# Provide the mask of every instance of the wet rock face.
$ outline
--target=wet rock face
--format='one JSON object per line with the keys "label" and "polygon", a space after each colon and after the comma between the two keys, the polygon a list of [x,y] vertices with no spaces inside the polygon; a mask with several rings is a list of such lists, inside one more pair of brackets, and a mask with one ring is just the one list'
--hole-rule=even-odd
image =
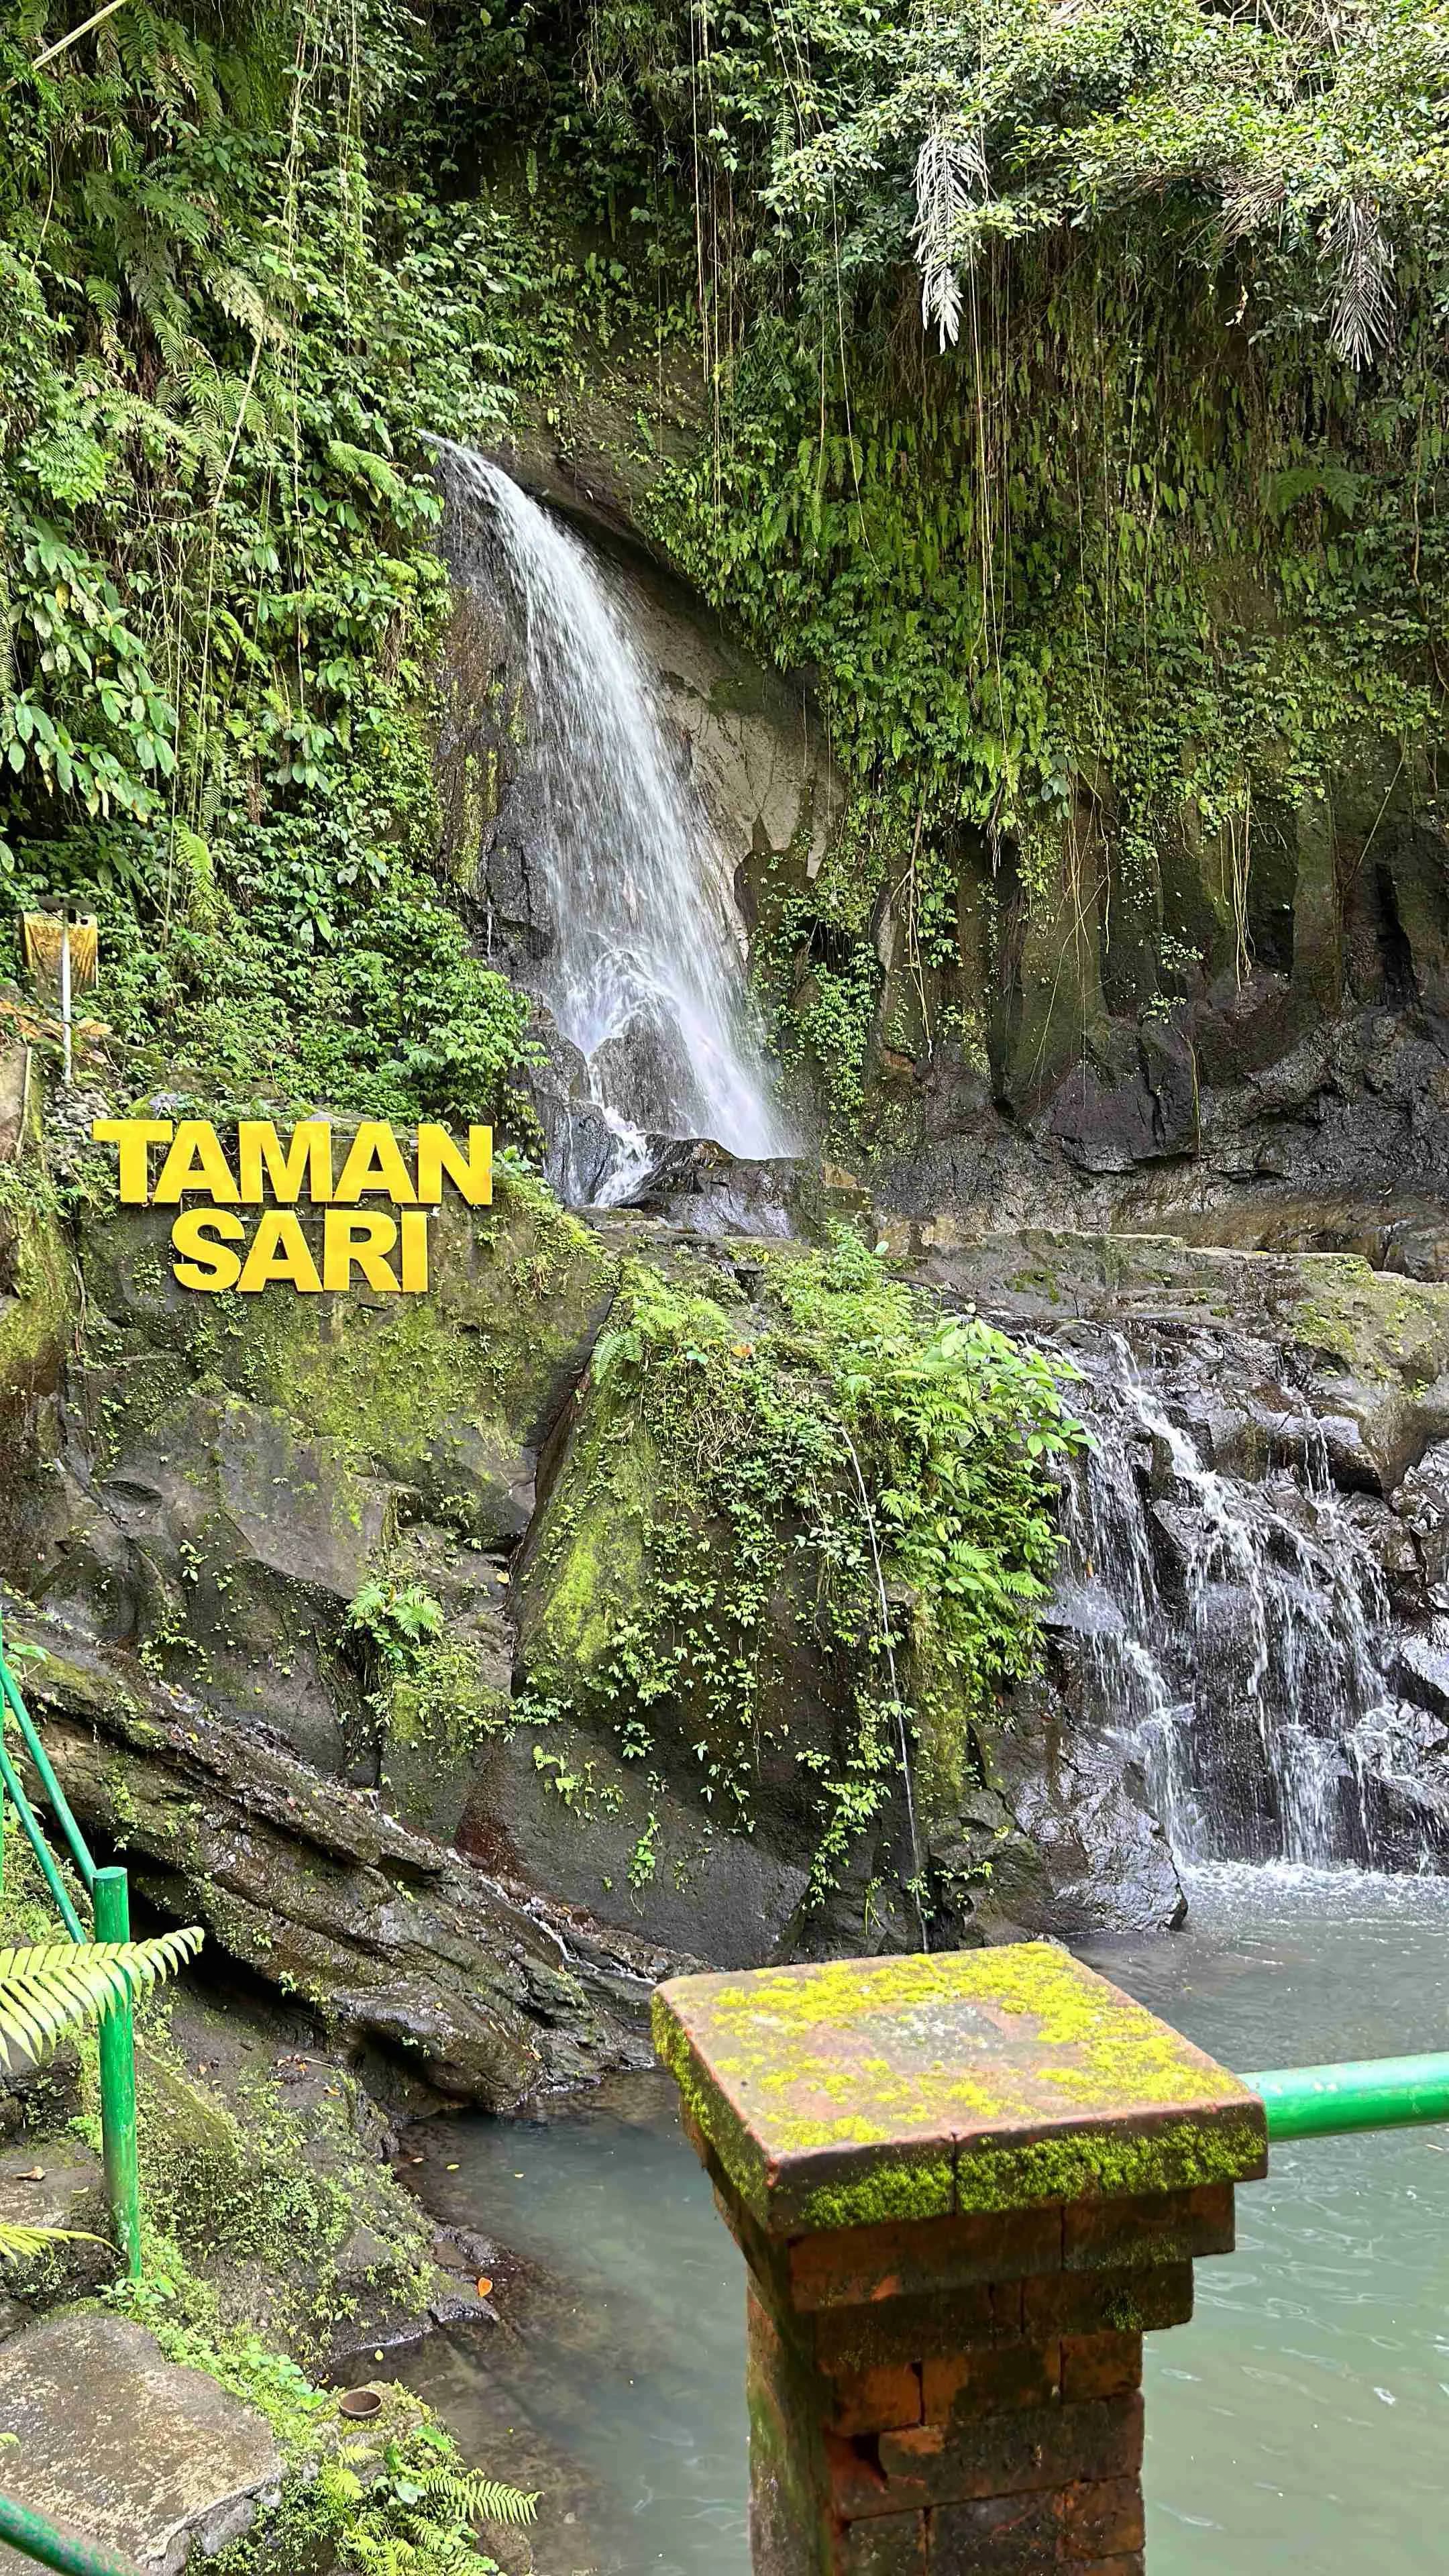
{"label": "wet rock face", "polygon": [[[765,1151],[790,1140],[773,1106],[745,991],[741,872],[793,847],[817,867],[844,797],[823,736],[792,691],[733,647],[704,610],[639,554],[589,544],[555,512],[541,511],[497,465],[453,451],[443,473],[449,502],[442,539],[457,589],[438,768],[447,857],[482,919],[486,951],[534,996],[547,1050],[531,1079],[535,1108],[548,1137],[547,1176],[571,1205],[623,1200],[648,1162],[642,1139],[721,1134],[742,1150]],[[555,1018],[572,1044],[553,1042]]]}
{"label": "wet rock face", "polygon": [[151,1668],[198,1690],[216,1714],[272,1730],[318,1769],[376,1783],[380,1755],[363,1672],[347,1635],[347,1609],[381,1561],[421,1550],[446,1586],[446,1563],[468,1544],[506,1555],[530,1524],[539,1451],[581,1374],[614,1290],[610,1256],[543,1197],[503,1177],[493,1210],[441,1209],[432,1224],[433,1293],[426,1299],[304,1298],[273,1286],[235,1314],[177,1288],[169,1272],[164,1211],[124,1213],[87,1231],[82,1244],[89,1365],[72,1383],[64,1458],[30,1588],[87,1639],[144,1655]]}
{"label": "wet rock face", "polygon": [[[625,1257],[646,1257],[677,1287],[763,1313],[764,1243],[870,1213],[852,1177],[687,1145],[660,1160],[649,1206],[583,1227],[506,1181],[491,1218],[440,1224],[433,1297],[415,1304],[262,1296],[237,1313],[174,1291],[156,1244],[130,1216],[88,1230],[86,1370],[52,1369],[46,1509],[27,1522],[28,1576],[52,1659],[34,1678],[56,1761],[83,1821],[107,1845],[124,1842],[142,1892],[166,1915],[206,1921],[217,1946],[266,1981],[295,1983],[356,2047],[397,2052],[442,2093],[497,2105],[629,2059],[629,2000],[670,1953],[726,1964],[916,1945],[905,1815],[890,1808],[853,1854],[827,1904],[806,1908],[823,1777],[836,1776],[853,1701],[848,1659],[783,1574],[762,1641],[766,1714],[746,1835],[696,1793],[698,1735],[684,1700],[659,1718],[661,1761],[633,1759],[603,1693],[587,1719],[551,1720],[548,1693],[592,1672],[644,1581],[643,1526],[673,1506],[639,1417],[616,1418],[588,1363]],[[939,1765],[915,1822],[940,1941],[1149,1929],[1181,1913],[1175,1851],[1449,1860],[1449,1290],[1373,1273],[1353,1258],[1207,1252],[1170,1237],[1107,1240],[1038,1230],[965,1241],[916,1230],[919,1284],[1048,1343],[1073,1365],[1102,1445],[1067,1513],[1073,1550],[1049,1616],[1042,1675]],[[442,1642],[379,1727],[374,1678],[347,1627],[348,1606],[379,1573],[441,1605]],[[601,1442],[625,1465],[601,1514],[589,1479]]]}
{"label": "wet rock face", "polygon": [[[62,1431],[61,1386],[78,1316],[79,1294],[73,1251],[59,1222],[36,1211],[0,1209],[0,1453],[6,1464],[0,1475],[0,1575],[28,1582],[57,1524],[63,1525],[66,1506],[56,1486]],[[27,1051],[21,1049],[0,1060],[0,1076],[14,1076]]]}
{"label": "wet rock face", "polygon": [[641,1993],[663,1962],[627,1941],[602,1939],[586,1924],[554,1923],[536,1897],[530,1910],[441,1844],[407,1830],[367,1794],[326,1780],[274,1740],[206,1713],[191,1697],[145,1679],[47,1621],[16,1623],[47,1650],[29,1688],[58,1775],[84,1831],[102,1845],[124,1844],[134,1885],[170,1920],[202,1922],[221,1951],[316,2009],[342,2038],[394,2052],[439,2094],[504,2110],[540,2086],[586,2081],[609,2066],[646,2062],[646,2042],[610,2009],[627,1987]]}
{"label": "wet rock face", "polygon": [[1183,1857],[1344,1862],[1388,1868],[1449,1867],[1449,1621],[1444,1608],[1449,1289],[1412,1285],[1348,1260],[1197,1252],[1167,1239],[1115,1240],[1040,1234],[994,1238],[936,1259],[952,1286],[1050,1343],[1083,1372],[1077,1399],[1099,1442],[1065,1494],[1070,1546],[1050,1624],[1069,1666],[1074,1745],[1105,1729],[1134,1751],[1149,1804]]}
{"label": "wet rock face", "polygon": [[906,1141],[868,1159],[872,1190],[881,1212],[972,1232],[1007,1221],[1129,1232],[1175,1227],[1208,1244],[1267,1250],[1360,1252],[1376,1265],[1427,1281],[1449,1278],[1449,1017],[1421,1003],[1360,1009],[1344,995],[1341,1017],[1298,1037],[1280,1028],[1282,1054],[1234,1053],[1240,1031],[1233,1011],[1216,1027],[1207,1006],[1181,1012],[1163,1029],[1079,1030],[1072,1058],[1040,1102],[1015,1102],[1004,1118],[1002,1080],[963,1058],[950,1039],[892,1083],[893,1122]]}
{"label": "wet rock face", "polygon": [[[639,550],[614,545],[608,568],[660,693],[685,768],[715,825],[730,866],[798,846],[813,875],[844,804],[844,791],[821,728],[810,719],[801,693],[740,650],[708,610]],[[528,964],[546,957],[555,935],[544,891],[528,862],[532,795],[518,650],[497,610],[475,593],[459,590],[442,681],[448,710],[438,760],[447,853],[453,868],[487,918],[499,963],[516,963],[526,984]],[[537,483],[511,455],[504,463],[528,489]],[[563,501],[571,516],[571,496],[543,489],[540,498]],[[583,533],[597,541],[603,532],[585,520]]]}

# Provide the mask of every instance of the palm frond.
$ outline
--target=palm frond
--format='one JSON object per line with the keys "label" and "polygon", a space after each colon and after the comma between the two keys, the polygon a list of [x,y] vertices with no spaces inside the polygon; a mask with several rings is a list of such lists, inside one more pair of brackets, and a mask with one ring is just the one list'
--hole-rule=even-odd
{"label": "palm frond", "polygon": [[0,1949],[0,2063],[9,2066],[13,2046],[37,2063],[67,2032],[88,2021],[104,2018],[182,1967],[199,1950],[204,1934],[193,1926],[139,1942],[94,1944],[65,1941],[29,1947]]}
{"label": "palm frond", "polygon": [[1360,370],[1392,339],[1397,308],[1392,285],[1394,256],[1376,208],[1368,198],[1356,194],[1345,199],[1335,219],[1328,244],[1334,282],[1330,318],[1330,342],[1335,354]]}
{"label": "palm frond", "polygon": [[918,154],[915,177],[917,216],[912,235],[922,280],[922,327],[937,327],[941,353],[957,341],[962,308],[961,269],[973,256],[966,230],[971,211],[986,196],[989,176],[983,135],[979,127],[951,127],[939,115],[929,124]]}

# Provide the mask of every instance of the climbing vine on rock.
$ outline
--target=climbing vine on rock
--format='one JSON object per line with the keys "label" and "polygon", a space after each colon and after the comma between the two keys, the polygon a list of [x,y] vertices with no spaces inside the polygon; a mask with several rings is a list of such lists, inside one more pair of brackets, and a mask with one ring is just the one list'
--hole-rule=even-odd
{"label": "climbing vine on rock", "polygon": [[[750,1831],[760,1800],[793,1775],[812,1823],[814,1898],[834,1885],[856,1839],[895,1797],[932,1808],[973,1768],[973,1730],[999,1719],[1002,1696],[1034,1661],[1037,1616],[1057,1555],[1052,1468],[1085,1441],[1052,1366],[972,1315],[948,1316],[897,1280],[852,1236],[821,1253],[750,1248],[746,1288],[703,1294],[633,1263],[598,1351],[572,1458],[546,1513],[537,1586],[541,1615],[524,1609],[525,1715],[552,1725],[579,1713],[612,1722],[624,1758],[675,1769],[727,1828]],[[812,1714],[813,1671],[848,1722]]]}

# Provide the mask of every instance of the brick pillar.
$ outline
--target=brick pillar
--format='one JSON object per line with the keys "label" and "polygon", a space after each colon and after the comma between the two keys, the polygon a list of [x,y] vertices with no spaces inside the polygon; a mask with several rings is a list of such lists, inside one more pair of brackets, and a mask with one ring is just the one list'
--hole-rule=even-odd
{"label": "brick pillar", "polygon": [[1167,2026],[1061,1951],[1035,1944],[1010,1949],[677,1979],[655,1997],[656,2046],[681,2086],[686,2126],[747,2261],[752,2553],[756,2576],[1030,2576],[1055,2567],[1083,2576],[1142,2576],[1142,2335],[1191,2315],[1193,2258],[1232,2249],[1234,2183],[1266,2169],[1262,2103]]}

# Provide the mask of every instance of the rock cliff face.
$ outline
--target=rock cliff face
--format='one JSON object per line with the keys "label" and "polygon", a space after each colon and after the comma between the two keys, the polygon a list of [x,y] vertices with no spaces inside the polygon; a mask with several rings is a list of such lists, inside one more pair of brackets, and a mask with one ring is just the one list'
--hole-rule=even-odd
{"label": "rock cliff face", "polygon": [[[762,1737],[749,1830],[731,1830],[707,1793],[688,1691],[651,1708],[647,1757],[597,1679],[641,1619],[648,1533],[680,1505],[618,1378],[589,1366],[625,1275],[723,1304],[744,1342],[769,1329],[769,1261],[794,1258],[781,1236],[857,1206],[848,1190],[685,1155],[658,1213],[579,1224],[534,1184],[503,1173],[494,1208],[439,1218],[429,1297],[187,1297],[169,1276],[162,1211],[94,1211],[71,1230],[38,1206],[8,1221],[0,1389],[11,1445],[3,1533],[10,1630],[45,1649],[24,1672],[68,1794],[98,1843],[125,1852],[143,1896],[165,1916],[203,1919],[218,1952],[315,2007],[348,2044],[394,2051],[439,2093],[506,2107],[540,2084],[583,2082],[639,2053],[635,2005],[670,1957],[739,1963],[820,1950],[914,1944],[895,1803],[863,1835],[824,1901],[807,1905],[822,1769],[839,1762],[850,1702],[848,1661],[786,1578],[767,1618],[759,1684]],[[1449,1290],[1376,1273],[1357,1257],[1205,1252],[1176,1239],[995,1232],[884,1219],[901,1273],[946,1310],[977,1310],[1058,1353],[1099,1446],[1062,1496],[1070,1544],[1037,1678],[960,1738],[923,1748],[916,1789],[935,1940],[1152,1928],[1181,1914],[1173,1849],[1414,1862],[1449,1857],[1449,1585],[1445,1572],[1449,1437]],[[349,1612],[368,1584],[418,1587],[442,1618],[387,1689]]]}
{"label": "rock cliff face", "polygon": [[1248,1254],[1195,1248],[1173,1238],[1095,1238],[1037,1230],[925,1254],[924,1266],[950,1297],[966,1292],[1082,1370],[1076,1397],[1097,1438],[1064,1500],[1070,1541],[1049,1620],[1052,1663],[1077,1741],[1101,1729],[1136,1748],[1150,1802],[1181,1858],[1285,1859],[1412,1870],[1449,1864],[1449,1723],[1445,1509],[1449,1427],[1449,1290],[1374,1272],[1357,1256]]}
{"label": "rock cliff face", "polygon": [[[351,2043],[398,2051],[439,2092],[506,2106],[537,2085],[581,2081],[638,2053],[635,2006],[670,1955],[731,1962],[914,1937],[896,1881],[900,1819],[889,1810],[824,1907],[803,1907],[819,1820],[814,1764],[840,1750],[850,1678],[806,1607],[781,1597],[764,1697],[791,1750],[763,1768],[752,1831],[730,1831],[703,1794],[686,1699],[662,1714],[650,1760],[630,1759],[624,1711],[551,1725],[549,1694],[586,1698],[599,1653],[638,1613],[643,1527],[671,1509],[645,1434],[588,1367],[625,1263],[731,1301],[747,1333],[763,1290],[755,1246],[640,1217],[586,1229],[534,1184],[503,1173],[495,1207],[437,1219],[428,1297],[187,1296],[170,1276],[164,1211],[95,1210],[73,1227],[37,1207],[13,1227],[0,1323],[0,1394],[13,1435],[4,1536],[9,1631],[45,1651],[24,1673],[69,1797],[99,1845],[126,1853],[141,1893],[164,1915],[205,1921],[216,1952],[313,2005]],[[1133,1758],[1044,1681],[984,1740],[952,1755],[950,1791],[922,1799],[930,1868],[958,1894],[948,1937],[975,1939],[997,1918],[1061,1932],[1171,1921],[1181,1903],[1168,1847],[1137,1796]],[[370,1583],[424,1592],[441,1621],[387,1688],[350,1611]],[[772,1224],[822,1220],[818,1184],[792,1206],[765,1191]],[[627,1463],[601,1502],[596,1471],[602,1450]]]}
{"label": "rock cliff face", "polygon": [[[1110,776],[1072,777],[1059,825],[1027,849],[965,835],[957,857],[954,956],[927,964],[909,930],[899,885],[885,885],[868,920],[874,986],[855,1163],[881,1209],[968,1226],[1044,1222],[1109,1230],[1172,1229],[1250,1247],[1361,1251],[1375,1263],[1430,1280],[1446,1275],[1443,1199],[1449,1187],[1449,854],[1436,778],[1422,758],[1348,742],[1329,799],[1258,798],[1250,812],[1214,823],[1188,800],[1160,817],[1150,848],[1120,832]],[[804,685],[765,678],[661,567],[649,537],[649,483],[606,405],[520,435],[503,460],[519,479],[610,549],[735,870],[741,924],[754,943],[789,948],[771,961],[786,1003],[808,1016],[817,975],[838,963],[839,921],[812,915],[812,894],[846,802]],[[509,641],[460,612],[444,773],[456,849],[477,880],[516,959],[548,932],[531,910],[513,822],[528,810],[526,727],[509,736]],[[816,1065],[817,1114],[826,1116],[832,1069]]]}

